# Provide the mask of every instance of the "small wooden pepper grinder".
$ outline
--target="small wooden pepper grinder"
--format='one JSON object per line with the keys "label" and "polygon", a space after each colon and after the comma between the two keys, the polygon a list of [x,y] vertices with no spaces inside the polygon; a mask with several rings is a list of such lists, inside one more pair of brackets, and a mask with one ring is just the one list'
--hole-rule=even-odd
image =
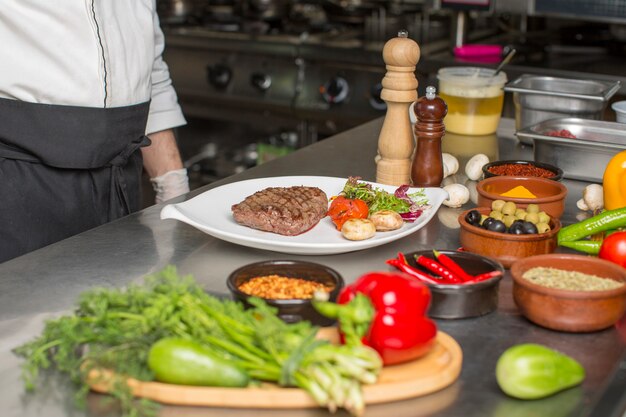
{"label": "small wooden pepper grinder", "polygon": [[387,110],[378,141],[377,171],[376,178],[377,182],[390,185],[400,185],[409,184],[411,168],[411,157],[414,147],[414,142],[409,114],[409,107],[417,98],[417,90],[418,82],[414,73],[420,54],[420,49],[416,42],[408,38],[408,31],[399,31],[398,37],[390,39],[383,48],[383,57],[387,71],[382,81],[381,98],[387,103]]}
{"label": "small wooden pepper grinder", "polygon": [[414,126],[414,131],[416,138],[416,147],[413,161],[411,169],[411,178],[413,186],[420,187],[439,187],[443,179],[443,169],[441,140],[445,133],[445,127],[443,120],[447,113],[447,105],[444,100],[437,96],[435,87],[430,86],[426,88],[426,95],[418,100],[414,106],[414,111],[417,121]]}

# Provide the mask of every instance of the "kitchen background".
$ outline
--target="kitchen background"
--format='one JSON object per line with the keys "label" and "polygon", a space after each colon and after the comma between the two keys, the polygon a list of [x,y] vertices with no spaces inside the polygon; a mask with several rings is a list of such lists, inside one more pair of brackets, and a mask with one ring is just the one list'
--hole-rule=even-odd
{"label": "kitchen background", "polygon": [[[502,45],[503,55],[513,48],[518,51],[506,70],[509,80],[525,73],[607,80],[621,80],[623,87],[613,100],[623,99],[626,83],[626,0],[260,0],[158,0],[157,5],[166,39],[165,57],[188,124],[177,132],[182,155],[189,172],[192,189],[215,181],[373,119],[385,115],[386,105],[380,98],[381,82],[386,70],[381,55],[383,44],[404,28],[421,47],[421,57],[416,70],[420,96],[427,85],[436,85],[436,72],[441,67],[455,65],[479,65],[495,67],[502,56],[467,61],[454,56],[452,47],[472,43]],[[507,97],[503,116],[513,117],[511,98]],[[151,204],[151,190],[146,189],[145,204]],[[615,117],[607,112],[606,120]]]}

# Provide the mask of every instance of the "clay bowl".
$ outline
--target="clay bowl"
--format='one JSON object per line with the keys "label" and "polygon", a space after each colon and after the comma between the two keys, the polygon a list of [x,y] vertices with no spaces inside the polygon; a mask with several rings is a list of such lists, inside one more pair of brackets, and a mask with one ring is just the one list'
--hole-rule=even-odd
{"label": "clay bowl", "polygon": [[[466,251],[482,255],[496,260],[501,263],[505,268],[509,268],[516,260],[532,256],[553,253],[557,246],[557,234],[561,227],[559,219],[552,216],[549,224],[552,230],[541,234],[535,234],[517,235],[490,231],[470,224],[464,219],[470,209],[459,215],[458,220],[461,227],[460,232],[460,240],[462,248]],[[491,209],[486,207],[475,208],[482,214],[488,215]]]}
{"label": "clay bowl", "polygon": [[[544,178],[528,177],[494,176],[483,180],[476,185],[476,189],[478,194],[477,205],[480,207],[491,207],[492,202],[495,200],[513,201],[519,208],[525,208],[532,203],[539,205],[541,211],[544,211],[552,217],[560,218],[564,210],[564,203],[567,192],[567,187],[559,182]],[[518,186],[523,186],[536,196],[536,198],[522,198],[504,197],[500,195]]]}
{"label": "clay bowl", "polygon": [[[249,308],[247,301],[250,296],[240,290],[239,286],[251,278],[261,276],[276,275],[293,278],[299,278],[322,283],[328,286],[335,286],[329,295],[331,301],[335,301],[344,284],[343,279],[339,273],[329,267],[315,263],[302,261],[284,260],[272,260],[248,264],[237,269],[230,274],[227,280],[227,286],[235,300],[241,301]],[[278,316],[283,320],[290,323],[307,320],[318,326],[329,326],[334,324],[334,320],[325,317],[318,313],[312,305],[310,299],[273,299],[263,298],[268,304],[278,309]]]}
{"label": "clay bowl", "polygon": [[[492,172],[492,169],[496,169],[505,165],[516,165],[521,169],[525,169],[531,167],[541,168],[548,171],[552,172],[552,175],[548,177],[540,177],[545,178],[555,181],[559,181],[563,178],[563,173],[562,169],[550,164],[527,160],[503,160],[491,162],[483,166],[482,170],[485,178],[488,178],[502,175]],[[518,175],[521,176],[538,177],[535,175],[529,174],[531,175]]]}
{"label": "clay bowl", "polygon": [[[439,252],[448,256],[461,266],[465,271],[472,275],[476,275],[496,270],[501,271],[501,275],[478,283],[461,285],[435,285],[427,284],[431,291],[432,299],[428,312],[428,316],[441,319],[457,319],[481,316],[489,313],[497,309],[498,301],[499,284],[504,274],[504,268],[499,262],[473,253],[458,251],[439,250]],[[416,251],[403,254],[410,265],[428,274],[427,270],[416,264],[415,256],[423,255],[433,260],[435,254],[430,250]]]}
{"label": "clay bowl", "polygon": [[591,332],[601,330],[613,325],[626,313],[626,285],[616,289],[597,291],[579,291],[551,288],[535,284],[521,277],[528,270],[535,267],[551,267],[564,270],[577,271],[619,281],[626,282],[626,269],[616,264],[595,257],[569,254],[550,254],[527,258],[515,262],[511,269],[513,280],[513,294],[514,300],[523,315],[531,321],[541,326],[555,330],[569,332]]}

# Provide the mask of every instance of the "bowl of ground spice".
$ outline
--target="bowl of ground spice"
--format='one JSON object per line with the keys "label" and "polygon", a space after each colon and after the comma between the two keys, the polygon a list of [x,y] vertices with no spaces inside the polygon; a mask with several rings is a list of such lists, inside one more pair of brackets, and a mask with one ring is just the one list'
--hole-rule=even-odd
{"label": "bowl of ground spice", "polygon": [[478,207],[491,207],[494,200],[501,200],[514,202],[518,208],[524,209],[530,204],[535,204],[552,217],[560,218],[564,211],[564,205],[567,192],[567,187],[560,182],[544,178],[533,177],[499,176],[495,176],[479,181],[476,186],[476,190],[478,194],[477,203]]}
{"label": "bowl of ground spice", "polygon": [[554,330],[569,332],[592,332],[607,328],[615,324],[626,312],[626,269],[612,262],[589,256],[566,254],[550,254],[534,256],[516,261],[511,268],[513,280],[513,295],[515,303],[526,318],[538,325]]}
{"label": "bowl of ground spice", "polygon": [[485,178],[497,176],[539,177],[556,181],[560,181],[563,176],[563,171],[559,168],[550,164],[526,160],[503,160],[491,162],[483,166],[482,170]]}
{"label": "bowl of ground spice", "polygon": [[247,300],[251,297],[257,297],[263,299],[268,304],[278,309],[278,317],[289,323],[307,320],[317,325],[324,326],[333,325],[334,321],[323,316],[316,311],[312,305],[311,300],[315,292],[320,291],[328,293],[330,301],[335,301],[344,284],[342,277],[338,272],[326,266],[312,262],[288,260],[272,260],[253,263],[241,267],[232,272],[227,279],[227,285],[235,300],[243,302],[245,306],[250,306]]}

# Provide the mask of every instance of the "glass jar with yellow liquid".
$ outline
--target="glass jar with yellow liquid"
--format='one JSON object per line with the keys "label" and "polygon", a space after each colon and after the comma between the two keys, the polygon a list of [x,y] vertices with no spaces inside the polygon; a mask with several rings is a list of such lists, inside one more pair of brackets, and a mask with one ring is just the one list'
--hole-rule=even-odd
{"label": "glass jar with yellow liquid", "polygon": [[495,70],[476,67],[451,67],[439,69],[437,76],[439,83],[439,96],[447,102],[448,112],[444,120],[446,131],[467,135],[487,135],[495,133],[500,120],[503,106],[504,96],[503,87],[507,80],[506,74],[502,72],[494,76]]}

